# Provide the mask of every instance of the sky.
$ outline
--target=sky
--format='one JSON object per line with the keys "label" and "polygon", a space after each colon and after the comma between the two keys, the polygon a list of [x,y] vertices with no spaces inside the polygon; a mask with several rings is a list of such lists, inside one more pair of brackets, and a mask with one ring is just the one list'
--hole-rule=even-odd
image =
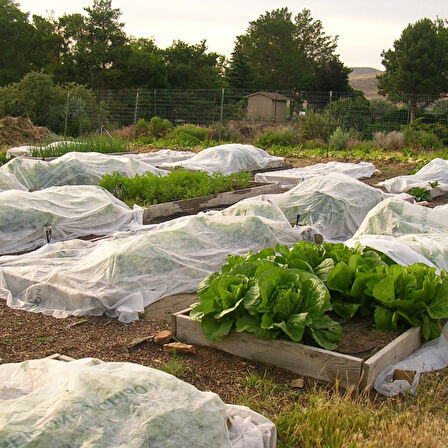
{"label": "sky", "polygon": [[[234,0],[113,0],[113,7],[118,8],[122,11],[121,21],[125,23],[125,32],[136,37],[154,38],[157,45],[162,48],[169,46],[173,40],[182,40],[190,44],[195,44],[206,38],[209,50],[230,56],[236,36],[244,33],[250,21],[255,20],[266,11],[287,6],[294,14],[305,8],[311,9],[312,18],[322,20],[325,33],[331,35],[339,35],[339,43],[337,51],[345,65],[351,67],[373,67],[381,70],[381,52],[393,47],[393,42],[400,37],[401,32],[407,25],[425,17],[434,18],[448,18],[448,0],[314,0],[310,1]],[[69,0],[18,0],[22,10],[45,16],[53,13],[57,18],[65,13],[83,12],[83,6],[89,6],[94,0],[75,1]]]}

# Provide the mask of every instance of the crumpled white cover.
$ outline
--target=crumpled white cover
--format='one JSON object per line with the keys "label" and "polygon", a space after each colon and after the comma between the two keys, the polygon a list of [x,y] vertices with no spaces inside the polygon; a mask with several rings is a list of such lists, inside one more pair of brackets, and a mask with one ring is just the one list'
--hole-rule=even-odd
{"label": "crumpled white cover", "polygon": [[47,232],[51,231],[50,242],[57,242],[79,237],[107,235],[119,230],[130,229],[134,226],[142,224],[142,209],[137,207],[134,211],[103,188],[96,186],[65,186],[63,187],[53,187],[33,192],[14,190],[5,191],[0,193],[0,254],[9,254],[37,248],[47,243]]}
{"label": "crumpled white cover", "polygon": [[284,165],[284,158],[272,156],[265,151],[252,145],[236,144],[227,144],[208,148],[201,151],[193,157],[185,161],[161,164],[159,168],[170,169],[177,167],[181,167],[187,170],[201,171],[205,171],[210,174],[217,172],[227,175],[241,171],[253,171],[263,169],[280,167]]}
{"label": "crumpled white cover", "polygon": [[0,257],[0,297],[7,299],[8,306],[59,317],[106,314],[127,322],[138,319],[138,313],[143,311],[146,306],[164,297],[179,293],[194,292],[199,284],[209,273],[219,270],[228,254],[244,254],[251,250],[257,251],[267,247],[274,247],[277,243],[291,245],[311,235],[309,228],[294,230],[280,211],[273,213],[266,207],[259,207],[261,199],[252,199],[255,208],[251,216],[247,211],[247,203],[242,216],[233,208],[233,215],[218,212],[184,217],[158,225],[144,226],[137,232],[124,232],[96,242],[78,240],[49,244],[29,254]]}
{"label": "crumpled white cover", "polygon": [[376,205],[383,200],[385,196],[383,192],[349,176],[337,173],[331,173],[327,175],[319,175],[308,179],[285,193],[261,196],[270,200],[279,207],[291,223],[295,223],[299,214],[299,225],[308,225],[316,227],[327,241],[344,241],[354,234],[369,211]]}
{"label": "crumpled white cover", "polygon": [[57,447],[114,448],[275,448],[276,440],[275,426],[269,420],[245,407],[228,406],[213,392],[203,392],[167,373],[137,364],[122,362],[103,362],[96,359],[89,358],[72,361],[68,363],[49,359],[38,359],[15,364],[0,365],[0,442],[4,448],[44,448]]}
{"label": "crumpled white cover", "polygon": [[2,171],[0,168],[0,192],[8,190],[27,190],[27,188],[19,182],[15,176],[6,171]]}
{"label": "crumpled white cover", "polygon": [[340,173],[345,174],[356,179],[370,178],[375,170],[373,163],[368,162],[350,163],[333,161],[326,163],[320,163],[308,166],[270,172],[257,173],[255,176],[255,182],[273,183],[277,182],[282,188],[291,188],[299,184],[309,178],[318,175],[327,175],[333,173]]}
{"label": "crumpled white cover", "polygon": [[448,270],[448,207],[437,207],[433,209],[392,198],[381,202],[369,212],[353,237],[346,244],[353,245],[357,242],[374,248],[384,253],[396,262],[402,265],[407,265],[420,262],[439,269]]}
{"label": "crumpled white cover", "polygon": [[162,149],[155,152],[149,152],[130,155],[130,157],[143,161],[152,165],[157,166],[166,163],[170,163],[182,161],[192,158],[195,154],[194,152],[186,151],[179,151],[168,149]]}
{"label": "crumpled white cover", "polygon": [[37,160],[18,158],[13,159],[1,167],[0,170],[14,175],[18,181],[28,189],[36,189],[67,185],[88,185],[97,184],[105,174],[116,172],[124,176],[133,177],[137,174],[141,175],[147,172],[162,176],[166,176],[167,172],[159,169],[144,161],[127,156],[117,156],[92,152],[70,152],[49,162]]}
{"label": "crumpled white cover", "polygon": [[[448,160],[437,158],[430,162],[414,174],[395,177],[378,183],[379,186],[384,186],[390,193],[397,193],[406,192],[415,187],[425,188],[431,192],[431,196],[434,197],[445,194],[448,190]],[[429,182],[439,182],[439,185],[435,187],[430,186]]]}

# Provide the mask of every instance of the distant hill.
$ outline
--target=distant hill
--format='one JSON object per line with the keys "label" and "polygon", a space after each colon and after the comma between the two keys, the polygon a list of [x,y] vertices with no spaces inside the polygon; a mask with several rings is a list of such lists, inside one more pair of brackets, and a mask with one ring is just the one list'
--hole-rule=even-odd
{"label": "distant hill", "polygon": [[380,74],[381,72],[380,70],[370,67],[350,67],[352,71],[349,76],[350,77],[359,75],[374,74]]}
{"label": "distant hill", "polygon": [[349,84],[353,89],[362,91],[368,99],[378,98],[378,86],[377,88],[378,81],[375,77],[383,72],[377,69],[369,67],[352,67],[352,71],[349,75]]}

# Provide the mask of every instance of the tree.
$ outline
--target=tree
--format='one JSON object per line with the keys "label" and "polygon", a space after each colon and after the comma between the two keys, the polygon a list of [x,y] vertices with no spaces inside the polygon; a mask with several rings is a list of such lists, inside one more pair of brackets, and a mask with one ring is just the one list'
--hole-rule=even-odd
{"label": "tree", "polygon": [[250,22],[246,33],[237,37],[234,51],[227,76],[229,84],[234,83],[236,79],[247,79],[248,65],[255,74],[256,88],[278,90],[305,90],[317,87],[331,89],[332,87],[325,77],[332,76],[337,80],[335,87],[344,91],[348,88],[347,70],[334,53],[337,45],[337,36],[333,37],[325,35],[321,21],[313,19],[309,10],[305,9],[292,18],[292,13],[286,8],[281,8],[261,15],[257,20]]}
{"label": "tree", "polygon": [[344,64],[336,57],[330,58],[332,59],[322,61],[315,67],[315,79],[312,85],[312,90],[326,92],[330,91],[337,92],[348,92],[352,91],[348,80],[348,76],[351,71],[351,69],[344,66]]}
{"label": "tree", "polygon": [[33,28],[28,19],[28,13],[20,11],[17,3],[11,0],[0,0],[0,85],[4,85],[21,79],[32,67],[30,45],[33,35]]}
{"label": "tree", "polygon": [[129,56],[128,40],[123,30],[124,23],[119,22],[120,10],[112,7],[112,0],[94,0],[93,6],[84,8],[87,13],[87,17],[76,14],[63,17],[61,24],[64,30],[66,57],[67,62],[73,64],[76,68],[73,74],[78,78],[87,79],[90,86],[103,89],[118,87],[120,83],[121,68],[125,67],[125,62]]}
{"label": "tree", "polygon": [[223,57],[216,53],[212,52],[207,52],[207,48],[205,40],[196,45],[190,45],[180,40],[174,41],[172,45],[163,51],[163,58],[166,62],[168,82],[171,88],[180,89],[213,89],[221,86],[222,82],[222,75]]}
{"label": "tree", "polygon": [[411,121],[415,121],[417,105],[419,101],[419,95],[428,95],[434,98],[440,96],[440,94],[448,91],[448,30],[446,26],[447,22],[439,19],[432,21],[426,18],[413,24],[409,24],[403,31],[400,38],[394,42],[394,48],[382,52],[382,63],[385,67],[385,73],[378,77],[378,89],[380,94],[385,95],[392,100],[403,100],[404,95],[409,95],[409,100],[411,112]]}
{"label": "tree", "polygon": [[256,87],[258,80],[256,79],[257,75],[250,62],[249,58],[240,47],[242,47],[238,42],[232,54],[230,62],[226,70],[225,76],[229,87],[237,89],[253,89]]}

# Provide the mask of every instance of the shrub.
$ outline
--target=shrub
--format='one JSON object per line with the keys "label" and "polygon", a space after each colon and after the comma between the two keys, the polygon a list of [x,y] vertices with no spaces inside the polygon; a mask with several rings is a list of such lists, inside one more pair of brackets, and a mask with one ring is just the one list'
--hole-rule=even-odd
{"label": "shrub", "polygon": [[298,131],[292,127],[280,127],[278,128],[268,128],[261,133],[256,139],[254,143],[258,146],[264,147],[281,146],[298,146],[301,142],[301,138]]}
{"label": "shrub", "polygon": [[135,128],[135,136],[138,137],[146,136],[148,134],[149,130],[149,125],[147,121],[143,118],[140,118],[137,122]]}
{"label": "shrub", "polygon": [[150,121],[148,128],[149,134],[154,137],[160,138],[166,136],[167,134],[173,127],[172,123],[169,120],[160,118],[161,117],[153,117]]}
{"label": "shrub", "polygon": [[406,144],[421,149],[436,149],[441,147],[442,143],[439,138],[435,134],[425,131],[421,129],[417,129],[411,126],[407,126],[402,129],[405,137]]}
{"label": "shrub", "polygon": [[308,109],[305,115],[299,115],[299,127],[300,133],[304,139],[308,140],[313,139],[318,139],[327,141],[328,135],[333,133],[338,125],[337,121],[332,117],[331,117],[329,126],[329,112],[319,113],[315,112],[311,109]]}
{"label": "shrub", "polygon": [[312,139],[307,141],[303,144],[303,148],[305,149],[309,149],[313,150],[314,149],[319,149],[325,147],[326,147],[326,143],[324,140],[318,139]]}
{"label": "shrub", "polygon": [[374,140],[379,146],[388,150],[396,150],[394,151],[400,150],[403,148],[405,141],[405,136],[402,132],[394,131],[388,133],[380,131],[374,133]]}
{"label": "shrub", "polygon": [[341,127],[338,127],[333,133],[330,138],[329,142],[329,146],[331,149],[338,150],[342,150],[347,149],[348,144],[350,139],[350,133],[348,132],[343,131]]}
{"label": "shrub", "polygon": [[209,139],[209,129],[205,127],[197,126],[193,124],[184,124],[186,125],[178,126],[175,128],[168,134],[167,138],[176,137],[182,135],[189,135],[195,138],[199,141],[204,141]]}

